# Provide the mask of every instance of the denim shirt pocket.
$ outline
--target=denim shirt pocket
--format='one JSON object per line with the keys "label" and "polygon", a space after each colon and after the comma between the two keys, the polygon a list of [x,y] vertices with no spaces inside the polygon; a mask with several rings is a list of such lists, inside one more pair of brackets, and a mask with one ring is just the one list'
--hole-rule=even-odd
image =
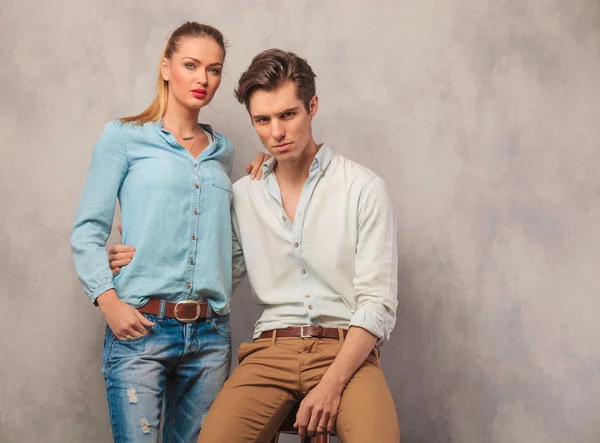
{"label": "denim shirt pocket", "polygon": [[211,177],[211,185],[216,188],[227,192],[232,194],[233,190],[231,181],[227,174],[218,166],[214,165],[210,165],[209,169]]}

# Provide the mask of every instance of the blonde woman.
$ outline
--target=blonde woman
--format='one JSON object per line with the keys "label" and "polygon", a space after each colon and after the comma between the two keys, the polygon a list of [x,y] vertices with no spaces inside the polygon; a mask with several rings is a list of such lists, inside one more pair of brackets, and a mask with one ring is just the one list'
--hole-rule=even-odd
{"label": "blonde woman", "polygon": [[[230,210],[232,187],[230,179],[234,150],[230,140],[207,125],[198,124],[199,111],[210,103],[220,84],[226,49],[222,33],[213,27],[188,21],[174,31],[167,43],[160,61],[157,96],[150,106],[141,114],[108,123],[96,145],[73,229],[71,242],[76,270],[87,294],[100,308],[107,322],[102,369],[105,378],[112,430],[116,442],[158,441],[162,403],[166,402],[163,429],[163,442],[195,442],[205,415],[229,374],[231,352],[229,314],[232,249]],[[113,277],[105,250],[105,244],[110,233],[117,197],[122,211],[123,243],[135,247],[135,257]],[[254,163],[256,172],[264,157],[258,153]]]}

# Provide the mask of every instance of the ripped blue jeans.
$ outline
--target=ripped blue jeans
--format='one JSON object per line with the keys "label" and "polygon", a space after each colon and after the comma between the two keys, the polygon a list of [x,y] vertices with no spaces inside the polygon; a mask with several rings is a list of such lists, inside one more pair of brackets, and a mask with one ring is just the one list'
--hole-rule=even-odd
{"label": "ripped blue jeans", "polygon": [[175,319],[142,314],[155,323],[145,336],[123,341],[117,339],[107,326],[104,346],[102,370],[105,378],[110,417],[115,442],[158,442],[162,405],[165,400],[165,413],[162,428],[162,441],[166,443],[196,443],[205,416],[229,374],[231,354],[231,335],[229,316],[202,319],[189,323],[181,323]]}

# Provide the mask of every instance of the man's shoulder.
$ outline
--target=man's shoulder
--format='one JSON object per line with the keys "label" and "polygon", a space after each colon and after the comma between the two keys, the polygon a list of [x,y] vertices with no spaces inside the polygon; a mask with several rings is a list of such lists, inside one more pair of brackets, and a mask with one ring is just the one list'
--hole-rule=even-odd
{"label": "man's shoulder", "polygon": [[256,187],[261,185],[263,183],[262,179],[260,180],[251,180],[249,175],[245,175],[233,183],[233,202],[234,207],[239,207],[240,202],[248,202],[251,200],[250,196],[256,191]]}
{"label": "man's shoulder", "polygon": [[248,189],[250,184],[250,177],[249,175],[245,175],[233,183],[233,190],[234,196],[236,193],[247,192]]}
{"label": "man's shoulder", "polygon": [[345,177],[354,182],[357,182],[366,185],[370,183],[374,180],[381,178],[374,172],[365,166],[336,153],[331,160],[330,168],[336,176]]}

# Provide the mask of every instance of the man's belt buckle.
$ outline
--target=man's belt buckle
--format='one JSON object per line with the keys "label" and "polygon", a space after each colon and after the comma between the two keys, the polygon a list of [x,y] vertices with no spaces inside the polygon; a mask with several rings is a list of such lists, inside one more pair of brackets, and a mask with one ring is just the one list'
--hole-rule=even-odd
{"label": "man's belt buckle", "polygon": [[[197,302],[193,300],[184,300],[177,303],[174,309],[174,315],[177,320],[183,323],[192,322],[197,321],[201,314],[201,305]],[[191,305],[196,305],[196,315],[192,318],[181,318],[179,315],[179,305]]]}
{"label": "man's belt buckle", "polygon": [[306,333],[305,335],[304,328],[309,328],[313,325],[302,325],[304,326],[300,326],[300,337],[303,338],[310,338],[313,336],[309,333]]}

